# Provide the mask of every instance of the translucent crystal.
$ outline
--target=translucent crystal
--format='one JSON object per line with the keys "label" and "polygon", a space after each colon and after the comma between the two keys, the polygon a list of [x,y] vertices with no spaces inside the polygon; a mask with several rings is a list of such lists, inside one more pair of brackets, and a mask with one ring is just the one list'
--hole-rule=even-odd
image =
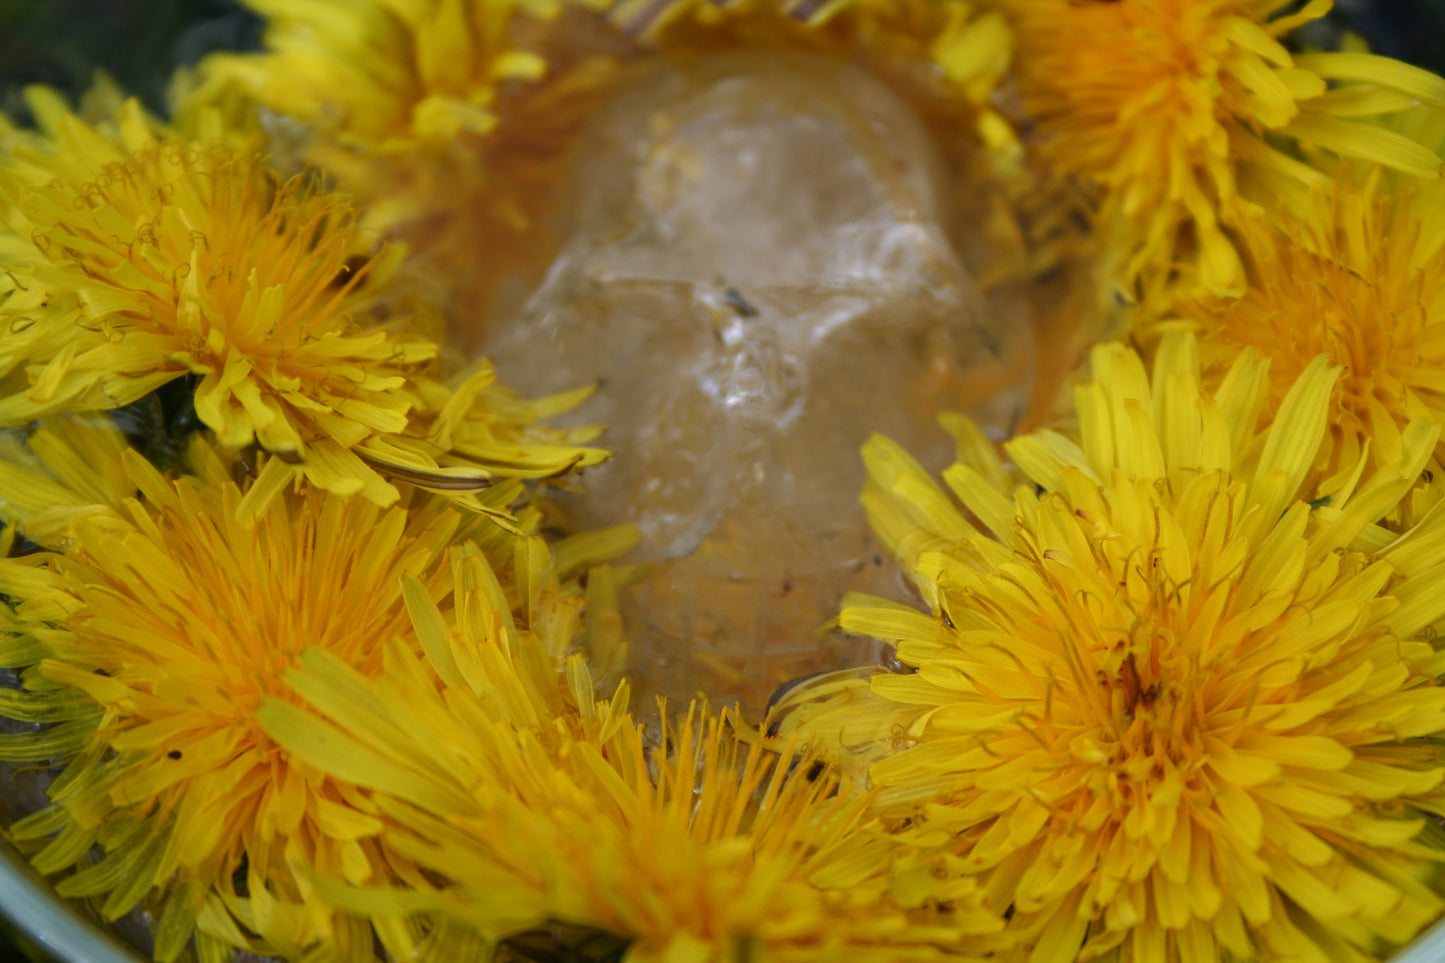
{"label": "translucent crystal", "polygon": [[579,528],[631,521],[640,527],[649,574],[630,591],[624,614],[643,686],[679,698],[699,690],[756,704],[783,679],[864,659],[861,643],[820,632],[848,588],[899,595],[901,581],[870,534],[857,499],[864,479],[858,448],[871,432],[887,433],[936,469],[949,461],[950,442],[932,421],[940,410],[965,410],[993,428],[1004,428],[1028,396],[1028,319],[991,314],[937,221],[951,186],[922,122],[883,85],[849,64],[810,55],[753,52],[654,67],[594,118],[582,144],[569,237],[541,288],[486,347],[508,379],[526,392],[560,390],[593,380],[601,386],[579,418],[608,426],[614,461],[586,475],[587,492],[565,501]]}

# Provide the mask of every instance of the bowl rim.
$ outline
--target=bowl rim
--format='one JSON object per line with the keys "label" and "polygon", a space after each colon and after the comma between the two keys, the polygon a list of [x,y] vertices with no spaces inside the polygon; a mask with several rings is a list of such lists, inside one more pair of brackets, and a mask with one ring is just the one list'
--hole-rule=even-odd
{"label": "bowl rim", "polygon": [[109,932],[86,914],[78,905],[59,896],[45,879],[36,873],[8,839],[0,838],[0,911],[26,938],[42,947],[55,959],[64,963],[145,963],[146,958],[124,944],[118,936]]}
{"label": "bowl rim", "polygon": [[1391,963],[1438,963],[1445,958],[1445,918],[1435,922],[1399,951],[1386,959]]}

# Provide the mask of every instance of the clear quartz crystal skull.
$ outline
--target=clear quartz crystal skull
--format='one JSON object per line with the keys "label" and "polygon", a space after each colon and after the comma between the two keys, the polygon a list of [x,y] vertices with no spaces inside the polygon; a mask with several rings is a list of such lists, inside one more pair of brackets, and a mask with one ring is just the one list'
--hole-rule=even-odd
{"label": "clear quartz crystal skull", "polygon": [[497,328],[486,350],[519,389],[536,394],[595,381],[600,387],[579,418],[608,426],[615,459],[586,476],[586,494],[561,496],[579,529],[631,521],[641,530],[646,576],[629,591],[623,610],[637,674],[645,689],[677,698],[700,691],[756,705],[782,679],[867,659],[865,644],[822,631],[849,588],[898,595],[901,581],[870,533],[858,501],[864,478],[858,448],[871,432],[887,433],[935,469],[948,462],[952,443],[932,421],[938,411],[966,410],[989,429],[1004,430],[1029,397],[1032,344],[1028,319],[992,313],[949,242],[941,215],[951,183],[923,124],[886,87],[852,65],[812,55],[752,51],[653,67],[594,116],[580,148],[568,236],[546,279],[515,318]]}

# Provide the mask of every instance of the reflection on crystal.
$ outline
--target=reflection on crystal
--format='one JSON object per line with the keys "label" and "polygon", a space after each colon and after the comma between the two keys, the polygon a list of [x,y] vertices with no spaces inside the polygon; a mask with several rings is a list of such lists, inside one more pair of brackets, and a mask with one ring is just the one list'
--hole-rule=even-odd
{"label": "reflection on crystal", "polygon": [[1028,396],[1028,319],[992,317],[937,221],[948,179],[920,121],[882,85],[848,64],[807,55],[758,52],[655,67],[594,118],[579,156],[575,223],[552,270],[520,316],[500,328],[486,349],[524,392],[559,390],[594,380],[602,387],[579,416],[607,426],[616,458],[586,478],[589,491],[567,503],[580,527],[633,521],[643,532],[642,558],[656,564],[631,594],[627,615],[640,680],[653,691],[684,698],[705,687],[716,697],[742,696],[754,708],[782,679],[868,658],[860,643],[819,634],[848,588],[899,595],[899,579],[870,535],[857,501],[864,477],[857,449],[871,432],[886,432],[935,468],[949,461],[949,441],[932,421],[938,410],[963,410],[1002,431]]}

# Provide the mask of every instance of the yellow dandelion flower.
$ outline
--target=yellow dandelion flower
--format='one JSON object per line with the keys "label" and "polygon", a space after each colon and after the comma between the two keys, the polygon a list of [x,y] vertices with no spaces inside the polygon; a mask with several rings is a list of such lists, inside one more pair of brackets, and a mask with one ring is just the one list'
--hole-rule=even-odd
{"label": "yellow dandelion flower", "polygon": [[[111,500],[124,487],[117,480],[88,478],[79,458],[109,443],[64,423],[31,436],[38,459],[49,468],[22,484],[7,476],[7,489],[36,510],[22,531],[58,549],[0,562],[0,584],[8,601],[0,641],[5,666],[23,669],[27,691],[7,696],[3,711],[11,718],[55,724],[4,738],[0,756],[11,761],[65,764],[49,790],[53,805],[18,821],[8,830],[64,896],[94,898],[110,920],[141,906],[157,913],[156,957],[175,960],[193,935],[203,949],[229,945],[296,956],[323,939],[343,958],[371,959],[372,936],[365,923],[340,914],[317,897],[306,873],[326,871],[359,883],[406,878],[406,862],[390,859],[375,839],[385,822],[361,791],[294,760],[256,725],[253,712],[266,696],[292,697],[281,678],[304,646],[317,646],[371,678],[388,670],[382,642],[412,639],[407,595],[417,592],[443,600],[453,588],[448,554],[460,517],[429,502],[414,511],[311,491],[281,496],[250,526],[236,520],[242,493],[219,458],[198,440],[193,449],[198,475],[167,481],[132,451],[120,457],[133,496],[114,508],[88,503],[95,495]],[[64,449],[65,439],[79,434],[92,446]]]}
{"label": "yellow dandelion flower", "polygon": [[608,775],[582,786],[585,800],[600,799],[625,814],[561,850],[579,871],[560,893],[558,914],[630,940],[629,959],[727,961],[745,953],[760,961],[841,959],[891,961],[939,959],[949,950],[964,958],[981,959],[1000,947],[1001,916],[981,909],[978,885],[961,875],[938,886],[938,861],[883,841],[866,820],[866,798],[837,796],[835,779],[810,755],[786,743],[772,752],[754,733],[732,728],[733,720],[704,715],[695,707],[674,726],[663,729],[667,755],[654,754],[652,780],[645,777],[642,729],[624,728],[606,755],[626,758],[631,785],[619,792]]}
{"label": "yellow dandelion flower", "polygon": [[[451,942],[491,945],[507,935],[531,930],[551,918],[547,894],[559,842],[545,806],[530,809],[519,801],[529,793],[550,792],[562,774],[550,754],[588,732],[608,733],[627,720],[624,682],[614,708],[597,704],[592,695],[593,678],[575,644],[581,595],[559,589],[553,557],[537,539],[515,540],[514,577],[503,587],[485,554],[459,552],[453,565],[453,612],[443,610],[416,579],[406,580],[407,602],[421,649],[394,641],[385,646],[386,675],[370,678],[320,647],[304,652],[288,683],[322,719],[289,700],[268,699],[255,716],[266,733],[295,758],[362,787],[381,790],[374,801],[390,822],[412,832],[388,835],[387,846],[429,873],[406,881],[408,889],[355,889],[357,882],[333,873],[319,882],[327,896],[361,916],[368,916],[390,951],[400,959]],[[592,589],[608,571],[592,570],[585,599],[589,649],[597,643],[597,621],[615,623],[615,605]],[[438,888],[431,865],[465,852],[466,876],[485,896],[447,884]],[[441,912],[442,922],[416,927],[413,915]],[[469,834],[467,818],[487,830]],[[418,824],[441,835],[416,834]]]}
{"label": "yellow dandelion flower", "polygon": [[126,462],[129,446],[106,415],[77,415],[43,421],[26,432],[0,433],[0,522],[25,529],[26,536],[41,545],[57,545],[64,539],[64,529],[74,515],[118,508],[137,491]]}
{"label": "yellow dandelion flower", "polygon": [[486,134],[498,123],[495,109],[499,88],[509,80],[535,80],[547,70],[544,58],[516,44],[517,20],[544,21],[558,16],[567,0],[366,0],[360,3],[318,2],[299,4],[268,0],[248,0],[247,4],[268,21],[263,43],[271,52],[264,58],[220,54],[212,67],[244,81],[272,109],[334,133],[341,141],[385,153],[399,153],[423,147],[444,148],[462,134]]}
{"label": "yellow dandelion flower", "polygon": [[1411,533],[1397,537],[1374,524],[1407,492],[1440,435],[1437,422],[1417,419],[1402,431],[1406,460],[1314,504],[1299,499],[1327,421],[1337,371],[1320,357],[1304,369],[1266,431],[1255,429],[1268,386],[1264,364],[1245,351],[1213,395],[1203,390],[1193,337],[1177,333],[1163,340],[1150,381],[1137,354],[1113,343],[1094,350],[1094,380],[1078,389],[1079,440],[1046,431],[1014,439],[1007,451],[1034,485],[1000,489],[1001,466],[981,448],[944,474],[966,515],[896,446],[877,438],[865,449],[871,477],[865,500],[879,531],[907,561],[933,614],[882,601],[855,598],[841,616],[845,628],[895,641],[899,660],[917,672],[833,681],[818,704],[794,694],[796,726],[870,751],[878,811],[904,841],[937,846],[983,887],[989,906],[1012,909],[1008,930],[1020,940],[1010,959],[1366,959],[1408,939],[1445,909],[1437,868],[1443,841],[1428,814],[1440,812],[1445,690],[1435,682],[1445,664],[1429,639],[1445,614],[1445,565],[1436,549],[1445,517],[1436,511]]}
{"label": "yellow dandelion flower", "polygon": [[[187,142],[163,131],[131,102],[122,105],[113,128],[92,126],[56,107],[47,112],[47,149],[20,146],[0,161],[0,260],[8,269],[0,279],[0,424],[17,425],[52,413],[118,408],[177,378],[194,377],[196,414],[226,448],[258,443],[316,486],[338,494],[359,494],[381,505],[395,501],[399,492],[373,466],[440,490],[481,488],[496,474],[548,475],[601,460],[606,453],[571,444],[586,433],[552,433],[536,430],[537,410],[556,410],[558,398],[533,409],[495,386],[489,369],[464,375],[462,392],[431,383],[437,346],[416,332],[419,310],[387,286],[401,263],[401,249],[368,250],[347,197],[313,188],[300,180],[280,183],[257,155],[212,141]],[[437,444],[437,421],[456,445]]]}
{"label": "yellow dandelion flower", "polygon": [[204,103],[238,89],[272,111],[301,122],[310,131],[304,154],[367,203],[367,225],[428,251],[453,288],[475,293],[475,304],[463,303],[459,312],[474,315],[494,287],[533,260],[539,249],[538,221],[550,191],[564,173],[567,151],[591,104],[591,94],[605,85],[612,63],[607,50],[550,49],[551,25],[567,11],[601,4],[568,0],[377,0],[295,3],[247,0],[266,20],[263,54],[216,54],[203,62],[194,98]]}
{"label": "yellow dandelion flower", "polygon": [[[480,592],[474,609],[449,627],[424,605],[413,612],[431,670],[406,651],[395,651],[390,674],[371,681],[322,650],[306,652],[290,684],[323,719],[285,701],[269,701],[257,715],[266,732],[298,759],[375,792],[378,808],[403,829],[388,835],[388,844],[421,867],[435,884],[406,892],[329,885],[327,895],[353,912],[372,916],[378,932],[407,933],[406,916],[422,911],[442,920],[426,939],[489,946],[551,922],[607,934],[629,945],[628,960],[722,960],[745,953],[756,960],[935,959],[941,946],[963,946],[965,959],[998,947],[999,916],[978,910],[979,890],[970,879],[939,887],[935,864],[865,831],[863,799],[838,796],[831,776],[812,770],[813,758],[787,744],[775,753],[758,734],[739,733],[724,719],[695,711],[661,735],[662,750],[628,714],[625,683],[611,699],[597,700],[592,677],[580,656],[545,651],[545,638],[518,633]],[[397,954],[416,952],[419,940],[390,947]],[[448,681],[440,692],[427,681],[434,672]],[[472,581],[485,581],[480,557]]]}
{"label": "yellow dandelion flower", "polygon": [[[1240,299],[1203,295],[1176,301],[1173,318],[1141,324],[1135,332],[1148,344],[1162,331],[1184,326],[1198,332],[1208,379],[1218,381],[1241,351],[1249,349],[1269,363],[1269,411],[1278,406],[1300,374],[1322,353],[1343,370],[1331,397],[1327,434],[1317,453],[1311,480],[1320,486],[1311,494],[1326,495],[1346,482],[1368,450],[1367,466],[1394,464],[1406,458],[1403,435],[1411,419],[1426,418],[1445,424],[1445,225],[1437,215],[1442,196],[1436,184],[1421,190],[1389,190],[1375,177],[1358,186],[1343,177],[1305,209],[1270,224],[1256,219],[1241,245],[1250,286]],[[1440,472],[1439,456],[1431,458],[1429,471]]]}
{"label": "yellow dandelion flower", "polygon": [[1291,143],[1375,162],[1424,178],[1438,178],[1442,161],[1425,146],[1363,120],[1419,103],[1445,101],[1445,81],[1423,70],[1382,57],[1355,52],[1291,54],[1281,43],[1292,30],[1327,13],[1331,0],[1313,0],[1292,14],[1286,0],[1127,0],[1079,3],[1068,0],[999,0],[1018,35],[1017,71],[1024,112],[1038,124],[1038,149],[1053,170],[1099,191],[1097,223],[1120,248],[1124,281],[1142,280],[1146,297],[1180,262],[1188,262],[1205,288],[1220,294],[1242,294],[1245,281],[1232,236],[1252,181],[1316,179],[1319,174],[1275,145]]}

